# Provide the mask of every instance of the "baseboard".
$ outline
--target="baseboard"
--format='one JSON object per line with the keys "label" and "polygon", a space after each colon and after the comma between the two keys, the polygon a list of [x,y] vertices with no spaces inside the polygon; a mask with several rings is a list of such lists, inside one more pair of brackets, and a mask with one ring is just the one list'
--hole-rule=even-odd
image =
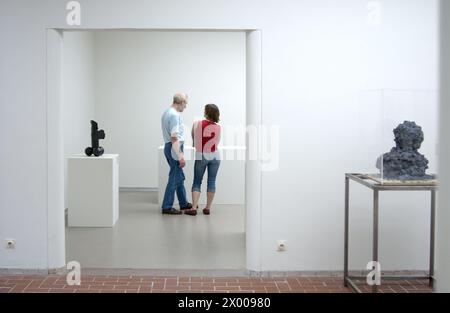
{"label": "baseboard", "polygon": [[89,268],[81,270],[83,275],[97,275],[138,276],[161,276],[168,277],[175,276],[184,277],[188,276],[201,277],[248,277],[248,271],[244,269],[210,269],[206,270],[192,269],[128,269],[124,268],[116,269]]}
{"label": "baseboard", "polygon": [[[328,277],[343,278],[343,271],[254,271],[243,269],[211,269],[207,270],[191,269],[144,269],[110,268],[81,268],[81,275],[105,275],[128,276],[177,276],[182,277],[186,276],[203,277],[260,277],[264,278],[277,277]],[[69,271],[65,268],[49,269],[24,269],[0,268],[0,275],[64,275]],[[426,276],[427,271],[423,270],[404,270],[400,271],[382,271],[383,275],[392,276],[409,276],[413,277],[420,276]],[[350,276],[363,276],[367,275],[367,270],[362,270],[358,271],[350,271]]]}
{"label": "baseboard", "polygon": [[[248,275],[254,277],[283,277],[287,276],[306,277],[343,277],[343,271],[334,271],[248,271]],[[425,276],[428,272],[424,270],[398,270],[396,271],[382,271],[382,275],[391,276]],[[366,270],[354,270],[349,272],[349,276],[366,276],[369,272]]]}
{"label": "baseboard", "polygon": [[[0,275],[45,275],[52,274],[52,271],[47,269],[29,269],[9,268],[0,268]],[[56,273],[56,270],[54,270],[53,273]]]}
{"label": "baseboard", "polygon": [[119,187],[119,191],[122,192],[158,192],[158,188],[156,187]]}

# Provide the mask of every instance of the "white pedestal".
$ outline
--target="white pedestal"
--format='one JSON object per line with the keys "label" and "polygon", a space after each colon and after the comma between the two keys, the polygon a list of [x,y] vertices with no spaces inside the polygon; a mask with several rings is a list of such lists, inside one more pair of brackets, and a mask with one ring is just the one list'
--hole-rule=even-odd
{"label": "white pedestal", "polygon": [[119,216],[119,209],[118,154],[106,154],[100,157],[80,155],[68,157],[67,161],[68,167],[68,227],[113,227],[117,221]]}
{"label": "white pedestal", "polygon": [[[222,156],[221,164],[218,173],[216,183],[216,194],[214,200],[214,204],[228,204],[245,205],[245,147],[237,146],[223,146],[218,148]],[[168,178],[169,167],[164,155],[164,150],[162,146],[158,148],[158,166],[159,172],[158,179],[159,205],[161,205],[163,200],[165,190]],[[194,173],[195,151],[193,147],[185,146],[184,153],[186,161],[186,165],[183,170],[185,175],[185,186],[189,202],[191,202],[191,191]],[[205,172],[201,188],[202,190],[199,204],[206,204],[207,172]],[[178,206],[178,201],[175,194],[174,208]]]}

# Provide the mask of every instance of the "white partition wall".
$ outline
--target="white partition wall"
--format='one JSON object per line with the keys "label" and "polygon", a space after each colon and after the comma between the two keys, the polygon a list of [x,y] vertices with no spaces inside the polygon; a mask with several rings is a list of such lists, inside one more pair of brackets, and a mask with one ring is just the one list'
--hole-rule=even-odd
{"label": "white partition wall", "polygon": [[440,60],[441,64],[440,68],[441,72],[441,98],[440,123],[441,127],[440,150],[440,168],[439,172],[440,178],[440,188],[437,215],[437,220],[436,279],[436,291],[441,292],[450,292],[450,167],[449,163],[450,157],[450,59],[450,4],[448,0],[443,0],[441,3],[441,54]]}
{"label": "white partition wall", "polygon": [[47,212],[48,220],[48,240],[50,244],[48,246],[48,268],[58,268],[64,266],[65,262],[64,202],[64,181],[62,127],[61,87],[62,53],[62,32],[55,30],[48,30],[46,34],[47,38],[47,59],[48,73],[46,77],[47,83],[47,114],[53,118],[47,118],[47,132],[53,136],[48,136],[47,149],[47,161],[50,166],[48,168],[48,190],[47,188],[48,198]]}
{"label": "white partition wall", "polygon": [[[245,127],[245,32],[205,31],[154,31],[150,30],[132,31],[94,31],[95,71],[95,118],[106,133],[106,137],[102,144],[106,151],[121,155],[120,187],[154,188],[158,186],[157,166],[159,158],[155,152],[163,142],[160,121],[161,115],[171,103],[173,94],[180,91],[188,93],[189,101],[186,110],[182,113],[183,121],[189,135],[193,122],[203,117],[204,107],[207,103],[215,103],[220,108],[223,133],[221,145],[244,145],[244,142],[236,143],[227,131],[231,127]],[[186,139],[186,145],[192,145],[190,134]],[[180,45],[181,50],[174,49]]]}
{"label": "white partition wall", "polygon": [[[260,143],[259,136],[248,136],[247,141],[246,184],[245,182],[246,200],[246,237],[247,269],[257,271],[261,270],[261,191],[262,185],[261,178],[261,166],[259,158],[260,152]],[[247,110],[246,114],[247,120],[247,127],[253,128],[261,125],[262,85],[262,56],[261,52],[262,36],[261,31],[256,30],[247,32],[246,52],[247,54],[246,72],[247,82]]]}
{"label": "white partition wall", "polygon": [[[61,83],[61,107],[63,138],[63,148],[65,157],[83,152],[90,142],[90,120],[95,119],[96,104],[95,99],[96,82],[94,51],[94,32],[88,31],[63,31]],[[64,165],[65,191],[65,208],[67,208],[67,161]]]}

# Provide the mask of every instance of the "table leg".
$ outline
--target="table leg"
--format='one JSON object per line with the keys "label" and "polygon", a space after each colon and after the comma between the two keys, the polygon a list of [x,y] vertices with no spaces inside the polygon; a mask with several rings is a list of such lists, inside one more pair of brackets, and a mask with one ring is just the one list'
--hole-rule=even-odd
{"label": "table leg", "polygon": [[431,194],[431,208],[430,229],[430,250],[429,279],[429,283],[432,288],[433,286],[434,278],[434,274],[435,252],[435,233],[436,201],[436,191],[432,189]]}
{"label": "table leg", "polygon": [[[374,190],[373,197],[373,252],[372,250],[373,257],[372,257],[374,262],[378,262],[379,261],[378,250],[378,241],[379,219],[379,192],[378,190]],[[378,287],[375,283],[372,287],[372,291],[373,293],[377,293],[378,291]]]}
{"label": "table leg", "polygon": [[348,274],[348,268],[349,246],[349,179],[346,175],[345,180],[345,220],[344,241],[344,286],[346,287],[348,286],[347,282]]}

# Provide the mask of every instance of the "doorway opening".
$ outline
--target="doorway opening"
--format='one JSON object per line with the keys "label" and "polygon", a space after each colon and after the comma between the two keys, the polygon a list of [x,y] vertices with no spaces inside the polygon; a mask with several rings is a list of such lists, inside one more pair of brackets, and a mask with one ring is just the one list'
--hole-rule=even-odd
{"label": "doorway opening", "polygon": [[[61,243],[65,262],[79,261],[84,268],[217,269],[245,269],[258,270],[260,237],[260,197],[258,185],[261,179],[257,161],[245,160],[245,126],[260,124],[260,33],[257,39],[246,31],[98,30],[64,30],[50,36],[60,45],[60,84],[48,85],[50,95],[59,88],[60,102],[56,97],[54,105],[49,97],[50,114],[59,112],[61,122],[54,124],[54,130],[58,132],[62,155],[58,160],[64,188],[59,199],[70,210],[67,194],[67,156],[81,153],[89,143],[89,120],[96,120],[107,134],[101,145],[105,147],[107,153],[119,153],[119,219],[114,227],[70,227],[70,220],[61,235],[66,239]],[[221,145],[230,160],[223,161],[219,172],[214,210],[212,216],[162,216],[160,206],[168,171],[161,149],[160,114],[170,104],[171,96],[178,91],[189,93],[188,109],[183,114],[184,124],[188,127],[203,114],[203,105],[213,102],[220,107],[224,134]],[[187,161],[185,186],[189,194],[192,181],[192,167]],[[56,219],[52,215],[49,201],[49,231]],[[49,72],[47,83],[58,78]],[[53,69],[48,59],[48,71]],[[202,190],[204,195],[206,190],[204,181]],[[49,259],[53,256],[49,245]],[[249,47],[249,39],[255,47]],[[202,196],[200,204],[206,202]],[[52,183],[49,179],[49,193]],[[244,136],[238,133],[243,130]]]}

